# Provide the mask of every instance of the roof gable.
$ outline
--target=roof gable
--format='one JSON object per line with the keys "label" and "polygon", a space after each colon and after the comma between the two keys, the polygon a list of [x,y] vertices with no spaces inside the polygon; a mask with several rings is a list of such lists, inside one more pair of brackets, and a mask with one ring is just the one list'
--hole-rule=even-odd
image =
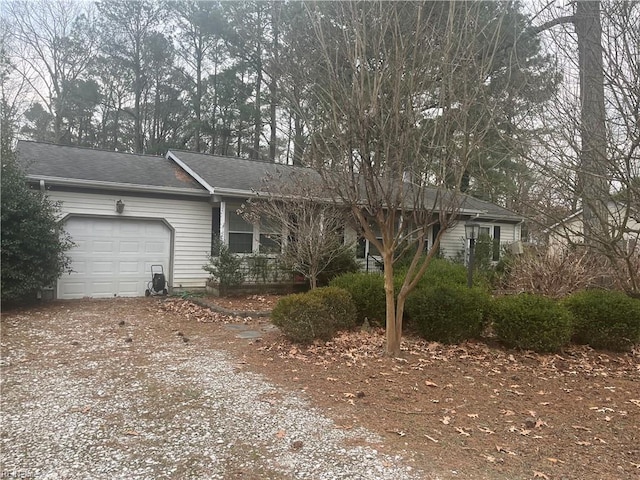
{"label": "roof gable", "polygon": [[183,164],[198,175],[206,184],[218,193],[235,192],[249,194],[259,189],[264,178],[270,174],[281,172],[288,174],[293,174],[297,171],[309,173],[317,175],[315,171],[305,167],[299,167],[257,160],[252,160],[235,157],[218,156],[179,150],[170,150],[167,156]]}

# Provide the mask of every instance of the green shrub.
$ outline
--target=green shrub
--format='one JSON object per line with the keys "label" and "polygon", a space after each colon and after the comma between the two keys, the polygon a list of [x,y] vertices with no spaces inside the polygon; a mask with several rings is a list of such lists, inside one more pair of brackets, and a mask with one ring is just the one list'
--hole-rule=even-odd
{"label": "green shrub", "polygon": [[329,284],[331,280],[340,275],[348,273],[359,272],[359,266],[355,258],[355,253],[353,248],[348,248],[344,247],[338,254],[328,261],[323,271],[319,274],[317,279],[318,285],[325,286]]}
{"label": "green shrub", "polygon": [[38,290],[55,285],[56,280],[64,273],[70,271],[70,259],[66,252],[74,245],[70,237],[63,229],[62,223],[58,221],[59,205],[50,201],[44,194],[28,187],[26,179],[15,163],[12,153],[4,152],[0,176],[1,184],[1,282],[0,293],[2,302],[16,302],[35,299],[35,294]]}
{"label": "green shrub", "polygon": [[491,311],[495,333],[501,342],[510,347],[532,350],[539,352],[552,352],[557,351],[569,342],[572,332],[572,315],[567,309],[553,300],[545,297],[525,293],[518,295],[501,297],[494,300]]}
{"label": "green shrub", "polygon": [[240,285],[244,280],[244,275],[242,269],[242,258],[232,253],[227,245],[217,241],[213,248],[214,254],[209,256],[209,263],[201,268],[206,271],[211,275],[211,279],[218,282],[221,294],[226,294],[230,288]]}
{"label": "green shrub", "polygon": [[406,307],[406,311],[412,322],[425,339],[447,343],[455,343],[480,336],[484,328],[486,315],[490,302],[490,298],[487,292],[478,288],[469,289],[465,286],[445,284],[427,288],[419,288],[408,296]]}
{"label": "green shrub", "polygon": [[621,292],[615,291],[589,290],[576,293],[565,299],[562,303],[574,314],[574,340],[580,343],[587,344],[595,348],[600,348],[623,351],[628,350],[634,345],[640,343],[640,300],[632,298]]}
{"label": "green shrub", "polygon": [[317,288],[308,292],[307,295],[315,296],[323,301],[328,311],[337,330],[347,330],[353,328],[356,324],[356,308],[351,295],[347,290],[336,287],[324,287],[322,288]]}
{"label": "green shrub", "polygon": [[386,311],[386,303],[384,285],[384,278],[382,274],[360,272],[341,275],[335,278],[330,282],[330,286],[342,288],[350,293],[356,308],[357,316],[357,322],[361,324],[366,317],[373,324],[385,325]]}
{"label": "green shrub", "polygon": [[[430,287],[442,285],[452,285],[467,286],[467,268],[464,264],[441,258],[433,258],[423,276],[418,283],[418,287]],[[490,285],[486,273],[476,271],[474,275],[474,286],[484,289],[488,291]],[[406,268],[403,267],[396,270],[396,286],[401,284],[406,274]]]}
{"label": "green shrub", "polygon": [[[467,269],[463,264],[455,263],[447,259],[433,258],[427,268],[424,275],[420,280],[418,286],[421,287],[430,287],[442,285],[454,285],[467,286]],[[401,284],[406,274],[406,268],[402,267],[395,270],[395,275],[398,279],[395,284]]]}
{"label": "green shrub", "polygon": [[332,338],[335,332],[335,325],[330,311],[321,295],[310,295],[306,293],[285,296],[278,301],[271,314],[271,322],[280,328],[284,335],[294,342],[308,344],[317,339],[326,341]]}

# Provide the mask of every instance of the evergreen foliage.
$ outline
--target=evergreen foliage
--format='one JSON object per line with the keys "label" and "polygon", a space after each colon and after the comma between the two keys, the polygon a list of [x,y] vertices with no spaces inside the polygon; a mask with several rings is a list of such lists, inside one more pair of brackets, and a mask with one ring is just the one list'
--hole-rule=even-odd
{"label": "evergreen foliage", "polygon": [[382,275],[361,272],[357,273],[350,273],[339,276],[335,278],[330,282],[330,286],[342,288],[350,293],[356,306],[357,316],[357,321],[360,325],[366,319],[373,324],[379,324],[384,325],[385,321],[386,304],[384,286],[384,279]]}
{"label": "evergreen foliage", "polygon": [[70,261],[66,253],[72,246],[70,238],[64,231],[57,218],[58,206],[48,200],[44,194],[29,188],[25,178],[17,166],[11,154],[5,151],[2,159],[1,194],[1,297],[3,302],[20,301],[35,297],[35,293],[43,288],[53,286],[58,278],[69,269]]}
{"label": "evergreen foliage", "polygon": [[625,351],[640,343],[640,300],[632,298],[619,291],[589,290],[573,294],[562,302],[574,315],[574,340],[580,343],[589,345],[596,348]]}
{"label": "evergreen foliage", "polygon": [[280,299],[272,311],[271,316],[272,323],[280,328],[285,336],[295,343],[308,344],[318,339],[326,341],[332,338],[336,330],[336,326],[325,300],[318,295],[312,295],[301,293],[286,296]]}
{"label": "evergreen foliage", "polygon": [[327,309],[337,330],[348,330],[352,328],[356,325],[356,308],[351,295],[347,290],[336,287],[323,287],[311,290],[306,294],[319,298],[324,302]]}
{"label": "evergreen foliage", "polygon": [[214,254],[210,255],[208,264],[201,267],[211,275],[211,279],[219,284],[221,293],[226,293],[229,289],[240,285],[244,280],[244,274],[242,268],[242,259],[237,255],[230,252],[228,245],[219,242],[214,249]]}
{"label": "evergreen foliage", "polygon": [[506,296],[495,299],[491,309],[491,315],[495,332],[499,340],[507,346],[539,352],[557,352],[571,340],[573,319],[570,312],[554,300],[542,296],[526,294]]}
{"label": "evergreen foliage", "polygon": [[406,311],[412,323],[423,337],[428,340],[451,344],[479,337],[483,331],[491,299],[485,290],[477,288],[470,289],[460,285],[441,284],[432,287],[416,289],[408,298],[406,304]]}

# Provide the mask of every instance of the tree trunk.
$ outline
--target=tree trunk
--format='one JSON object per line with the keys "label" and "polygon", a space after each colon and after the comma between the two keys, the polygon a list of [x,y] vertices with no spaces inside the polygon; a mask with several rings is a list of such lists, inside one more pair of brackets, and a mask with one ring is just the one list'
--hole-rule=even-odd
{"label": "tree trunk", "polygon": [[196,118],[196,122],[194,134],[195,139],[195,144],[194,144],[196,152],[201,153],[201,111],[202,89],[202,54],[201,52],[202,42],[200,38],[199,47],[200,47],[197,52],[196,65],[196,88],[194,102],[194,113]]}
{"label": "tree trunk", "polygon": [[603,58],[601,40],[600,1],[578,1],[576,4],[575,25],[578,42],[581,106],[581,148],[578,186],[583,205],[584,236],[587,243],[592,243],[594,238],[600,238],[603,232],[603,224],[607,221],[605,199],[608,193],[607,169],[606,124],[604,93]]}
{"label": "tree trunk", "polygon": [[293,165],[301,166],[304,153],[304,130],[302,117],[297,111],[294,115],[294,144]]}
{"label": "tree trunk", "polygon": [[[216,154],[217,140],[217,134],[218,136],[217,127],[218,95],[218,57],[216,52],[214,60],[213,86],[213,90],[214,94],[213,101],[211,118],[210,120],[212,129],[211,138],[211,154]],[[226,143],[225,145],[221,154],[226,156]]]}
{"label": "tree trunk", "polygon": [[142,90],[141,86],[140,69],[139,65],[136,66],[135,81],[134,80],[135,89],[134,124],[134,133],[135,153],[143,153],[142,136],[141,105]]}
{"label": "tree trunk", "polygon": [[384,281],[386,304],[386,353],[391,356],[397,356],[400,352],[400,348],[402,333],[402,321],[397,319],[394,291],[393,264],[393,252],[383,252],[383,259],[385,267],[384,272]]}
{"label": "tree trunk", "polygon": [[270,74],[271,78],[269,87],[270,91],[270,130],[269,153],[269,159],[275,163],[277,140],[277,77],[276,72],[279,68],[279,14],[280,2],[273,2],[272,21],[273,40],[272,47],[272,64]]}
{"label": "tree trunk", "polygon": [[257,75],[255,87],[256,92],[255,97],[254,127],[254,139],[253,148],[251,154],[251,159],[258,159],[260,150],[260,140],[262,129],[261,100],[261,88],[263,75],[262,70],[262,62],[260,57],[257,62],[258,63],[257,70]]}

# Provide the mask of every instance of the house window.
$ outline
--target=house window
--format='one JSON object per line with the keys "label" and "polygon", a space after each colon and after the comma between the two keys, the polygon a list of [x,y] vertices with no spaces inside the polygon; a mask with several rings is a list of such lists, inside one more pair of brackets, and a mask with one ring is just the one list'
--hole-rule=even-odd
{"label": "house window", "polygon": [[232,253],[251,253],[253,250],[253,225],[247,222],[234,211],[229,211],[229,251]]}
{"label": "house window", "polygon": [[259,245],[259,252],[262,254],[277,254],[281,253],[281,240],[282,236],[276,227],[268,222],[262,222],[260,226]]}
{"label": "house window", "polygon": [[[373,243],[369,242],[369,255],[372,256],[381,256],[381,254],[378,249],[377,249]],[[383,238],[379,237],[376,239],[381,243],[382,243],[382,239]]]}
{"label": "house window", "polygon": [[220,207],[213,207],[212,210],[212,220],[211,243],[211,255],[215,256],[219,256],[220,242]]}
{"label": "house window", "polygon": [[363,259],[365,258],[366,254],[366,245],[367,241],[364,237],[360,237],[356,245],[356,258]]}
{"label": "house window", "polygon": [[495,261],[499,261],[500,257],[500,233],[501,227],[499,226],[494,226],[493,229],[493,241],[492,260]]}

